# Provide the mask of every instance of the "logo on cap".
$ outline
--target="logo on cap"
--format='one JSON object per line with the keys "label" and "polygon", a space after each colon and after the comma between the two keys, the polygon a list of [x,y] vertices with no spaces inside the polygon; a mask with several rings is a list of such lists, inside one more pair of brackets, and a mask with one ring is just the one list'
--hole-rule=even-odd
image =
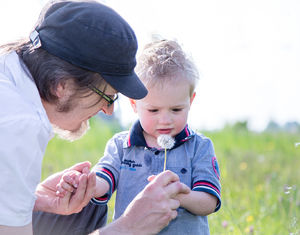
{"label": "logo on cap", "polygon": [[39,35],[39,34],[35,29],[30,35],[30,39],[33,45],[33,48],[36,49],[41,47],[41,41]]}

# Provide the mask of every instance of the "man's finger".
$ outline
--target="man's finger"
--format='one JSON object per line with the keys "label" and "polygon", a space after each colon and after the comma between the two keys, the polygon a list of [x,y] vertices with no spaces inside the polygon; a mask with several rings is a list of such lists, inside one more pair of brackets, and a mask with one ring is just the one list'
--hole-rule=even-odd
{"label": "man's finger", "polygon": [[63,197],[59,195],[56,195],[60,197],[60,205],[67,205],[66,208],[65,206],[63,211],[60,212],[65,215],[66,215],[70,214],[70,210],[68,209],[70,209],[69,204],[70,199],[72,194],[70,192],[66,192],[66,193]]}
{"label": "man's finger", "polygon": [[81,209],[80,207],[85,197],[87,187],[88,179],[87,175],[86,174],[82,174],[79,179],[79,181],[77,189],[75,193],[76,194],[73,194],[71,198],[69,208],[70,206],[70,210],[78,210],[78,206]]}
{"label": "man's finger", "polygon": [[154,179],[156,176],[156,175],[152,175],[147,178],[147,179],[150,183],[153,179],[154,181]]}
{"label": "man's finger", "polygon": [[179,201],[174,199],[170,199],[170,207],[172,210],[176,210],[178,207],[179,209],[180,203]]}
{"label": "man's finger", "polygon": [[93,172],[88,175],[84,174],[81,175],[79,179],[79,183],[76,192],[72,196],[70,202],[70,206],[69,204],[70,211],[77,212],[81,211],[83,207],[87,205],[93,196],[96,185],[96,176],[94,172]]}
{"label": "man's finger", "polygon": [[171,197],[175,197],[177,194],[182,193],[188,193],[190,192],[190,188],[186,185],[182,183],[178,182],[173,182],[171,183],[165,187],[165,192]]}
{"label": "man's finger", "polygon": [[87,204],[94,195],[94,193],[96,185],[96,176],[95,172],[91,172],[88,176],[88,182],[86,190],[86,196],[85,194],[84,204]]}
{"label": "man's finger", "polygon": [[[93,196],[94,195],[94,191],[96,186],[96,174],[93,172],[87,176],[86,185],[84,193],[84,195],[82,194],[77,198],[81,200],[77,202],[78,204],[78,209],[80,210],[89,203],[89,202]],[[77,191],[79,190],[78,188]]]}
{"label": "man's finger", "polygon": [[163,172],[162,172],[155,177],[156,178],[151,181],[151,183],[152,183],[156,184],[160,186],[165,186],[171,183],[172,182],[179,181],[179,179],[178,175],[168,170],[167,170]]}
{"label": "man's finger", "polygon": [[171,213],[171,216],[172,220],[176,218],[178,214],[179,213],[175,210],[174,209]]}

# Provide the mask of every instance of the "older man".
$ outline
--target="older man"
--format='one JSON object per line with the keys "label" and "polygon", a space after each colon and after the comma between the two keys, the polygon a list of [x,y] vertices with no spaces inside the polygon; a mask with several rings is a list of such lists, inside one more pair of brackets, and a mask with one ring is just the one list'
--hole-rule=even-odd
{"label": "older man", "polygon": [[[43,10],[29,40],[22,41],[2,46],[2,55],[0,61],[0,166],[1,175],[0,182],[1,187],[0,198],[0,234],[32,234],[32,210],[68,215],[79,211],[88,203],[92,189],[95,183],[95,175],[87,172],[90,166],[88,162],[75,165],[71,168],[84,173],[80,179],[77,192],[62,199],[55,196],[55,185],[60,180],[62,172],[52,175],[40,184],[41,164],[46,147],[53,134],[53,130],[65,138],[73,140],[83,135],[87,129],[89,119],[100,111],[110,115],[113,111],[118,92],[134,99],[143,98],[148,92],[134,72],[137,41],[134,32],[124,19],[111,9],[97,2],[89,1],[51,1]],[[134,233],[155,233],[175,217],[179,202],[171,198],[181,192],[188,192],[187,188],[178,182],[178,177],[170,172],[165,172],[148,185],[133,202],[123,217],[103,229],[101,234]]]}

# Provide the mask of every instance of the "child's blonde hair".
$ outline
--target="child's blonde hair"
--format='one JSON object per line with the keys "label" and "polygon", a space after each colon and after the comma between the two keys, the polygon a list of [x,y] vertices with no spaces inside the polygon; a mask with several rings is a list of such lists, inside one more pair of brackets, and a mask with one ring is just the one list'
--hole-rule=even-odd
{"label": "child's blonde hair", "polygon": [[147,88],[148,87],[152,87],[158,85],[163,85],[164,82],[171,80],[175,82],[184,79],[190,84],[190,95],[192,95],[194,91],[199,75],[195,65],[189,57],[184,52],[181,47],[176,41],[172,40],[160,40],[147,44],[138,59],[137,67],[136,68],[136,72]]}

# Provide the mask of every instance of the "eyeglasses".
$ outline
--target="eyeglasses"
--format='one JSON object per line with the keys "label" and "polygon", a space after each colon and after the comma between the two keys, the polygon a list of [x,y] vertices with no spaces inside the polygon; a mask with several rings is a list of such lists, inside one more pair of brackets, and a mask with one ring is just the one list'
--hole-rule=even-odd
{"label": "eyeglasses", "polygon": [[116,93],[112,99],[110,95],[106,95],[105,93],[101,91],[97,88],[91,84],[89,84],[88,87],[89,88],[94,92],[96,93],[103,98],[108,102],[108,107],[114,103],[118,98],[118,94]]}

